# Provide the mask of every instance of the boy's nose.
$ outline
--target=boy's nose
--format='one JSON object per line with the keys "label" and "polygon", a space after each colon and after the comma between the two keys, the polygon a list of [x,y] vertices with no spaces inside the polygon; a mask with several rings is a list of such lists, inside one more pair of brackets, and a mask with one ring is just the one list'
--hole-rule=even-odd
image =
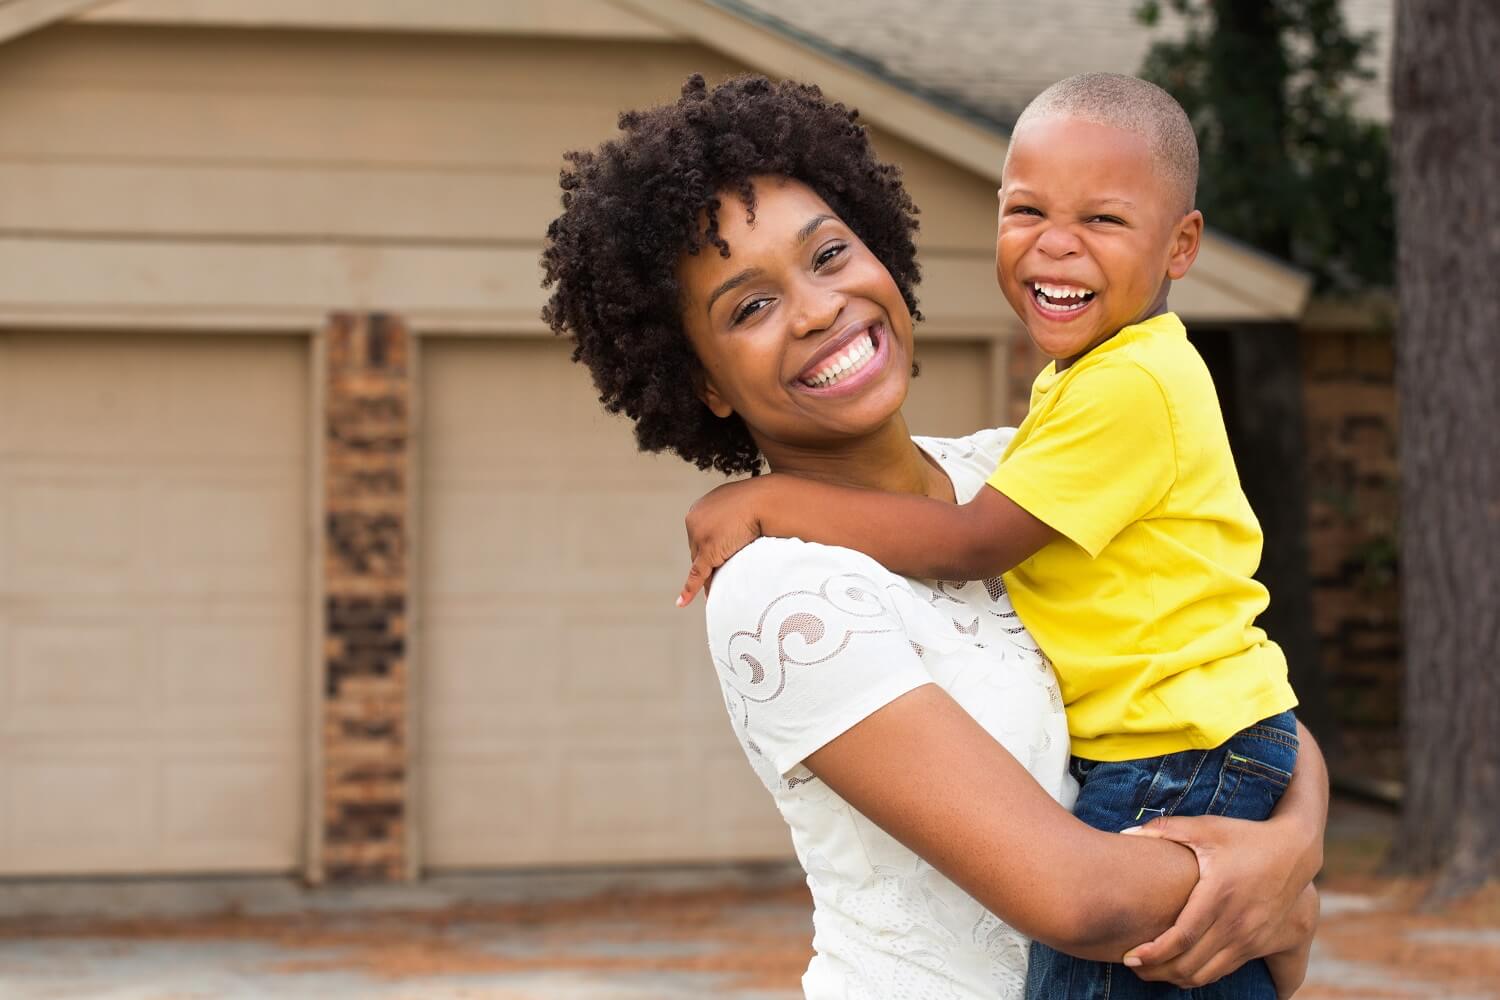
{"label": "boy's nose", "polygon": [[1048,256],[1054,258],[1062,258],[1074,255],[1081,251],[1081,243],[1072,233],[1061,227],[1052,227],[1038,237],[1037,244],[1038,249]]}

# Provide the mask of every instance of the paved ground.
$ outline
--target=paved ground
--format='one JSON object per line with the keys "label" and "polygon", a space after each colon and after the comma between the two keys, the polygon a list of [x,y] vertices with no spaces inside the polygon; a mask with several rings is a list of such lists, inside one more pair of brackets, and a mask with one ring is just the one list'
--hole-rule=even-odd
{"label": "paved ground", "polygon": [[[220,998],[298,998],[344,1000],[793,1000],[808,955],[809,903],[796,871],[776,866],[669,871],[444,877],[407,887],[306,891],[285,880],[217,880],[11,883],[0,890],[0,999],[9,1000],[216,1000]],[[1381,814],[1343,807],[1335,824],[1324,923],[1305,1000],[1500,999],[1500,892],[1438,916],[1413,911],[1421,887],[1380,880],[1370,875],[1389,823]]]}

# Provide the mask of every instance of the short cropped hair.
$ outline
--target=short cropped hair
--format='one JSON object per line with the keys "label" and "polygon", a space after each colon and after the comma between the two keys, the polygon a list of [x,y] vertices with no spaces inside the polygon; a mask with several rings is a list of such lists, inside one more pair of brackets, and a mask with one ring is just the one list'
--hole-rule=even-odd
{"label": "short cropped hair", "polygon": [[542,316],[555,334],[572,337],[574,360],[588,367],[605,409],[631,418],[641,451],[671,451],[702,469],[711,467],[729,475],[760,472],[761,455],[741,417],[716,418],[698,396],[704,372],[683,328],[677,266],[684,254],[732,252],[718,225],[725,211],[755,212],[753,178],[767,174],[798,180],[816,193],[886,267],[915,319],[920,319],[914,290],[920,279],[915,247],[916,211],[895,165],[878,161],[856,112],[823,96],[818,87],[746,75],[710,87],[695,73],[674,103],[620,114],[620,135],[593,150],[569,152],[561,176],[562,212],[549,226],[542,255],[543,285],[553,290]]}
{"label": "short cropped hair", "polygon": [[1045,119],[1068,118],[1119,128],[1145,138],[1160,169],[1182,195],[1182,212],[1191,211],[1195,202],[1199,168],[1199,155],[1196,135],[1184,110],[1173,97],[1157,85],[1135,77],[1110,73],[1091,73],[1072,76],[1051,85],[1026,106],[1012,130],[1012,137],[1018,136],[1028,124]]}

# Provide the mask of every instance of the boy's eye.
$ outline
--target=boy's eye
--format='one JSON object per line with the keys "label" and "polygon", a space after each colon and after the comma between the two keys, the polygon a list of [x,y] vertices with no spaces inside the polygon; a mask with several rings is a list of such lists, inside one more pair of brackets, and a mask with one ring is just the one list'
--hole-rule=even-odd
{"label": "boy's eye", "polygon": [[1124,225],[1123,220],[1117,217],[1109,215],[1097,215],[1088,220],[1091,222],[1102,222],[1111,224]]}
{"label": "boy's eye", "polygon": [[1040,211],[1031,206],[1021,205],[1012,207],[1008,210],[1008,214],[1015,215],[1026,215],[1040,217],[1041,215]]}
{"label": "boy's eye", "polygon": [[749,300],[737,307],[731,317],[731,325],[737,325],[761,310],[763,306],[771,302],[769,298],[762,297]]}
{"label": "boy's eye", "polygon": [[827,264],[839,256],[847,249],[847,245],[842,243],[833,243],[820,250],[813,260],[813,267],[814,271],[820,270]]}

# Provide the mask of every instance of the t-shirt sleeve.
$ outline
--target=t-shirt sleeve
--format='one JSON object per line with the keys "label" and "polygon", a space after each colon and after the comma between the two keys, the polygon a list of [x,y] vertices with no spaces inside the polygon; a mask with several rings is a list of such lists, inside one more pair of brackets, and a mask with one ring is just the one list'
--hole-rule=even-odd
{"label": "t-shirt sleeve", "polygon": [[1177,464],[1172,421],[1165,396],[1155,377],[1136,364],[1104,364],[1079,373],[1062,391],[1066,394],[999,465],[987,483],[1095,557],[1126,526],[1146,515],[1164,499],[1175,481]]}
{"label": "t-shirt sleeve", "polygon": [[708,641],[731,719],[750,757],[768,760],[778,775],[785,775],[811,754],[896,698],[932,680],[898,610],[899,590],[907,584],[867,557],[850,550],[787,539],[766,538],[749,545],[716,572],[707,605]]}

